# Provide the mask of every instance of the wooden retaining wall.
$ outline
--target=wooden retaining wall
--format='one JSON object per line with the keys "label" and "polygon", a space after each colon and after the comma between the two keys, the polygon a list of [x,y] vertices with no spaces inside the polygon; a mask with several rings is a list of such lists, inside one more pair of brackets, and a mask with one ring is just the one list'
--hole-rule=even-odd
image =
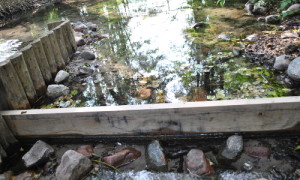
{"label": "wooden retaining wall", "polygon": [[48,25],[49,31],[46,35],[35,41],[23,48],[19,52],[0,63],[0,109],[9,109],[13,110],[20,109],[30,109],[32,105],[36,102],[38,98],[46,94],[47,85],[52,83],[58,70],[63,69],[68,62],[70,57],[76,50],[76,45],[72,28],[69,21],[62,21],[58,22],[55,22]]}
{"label": "wooden retaining wall", "polygon": [[68,136],[84,138],[86,136],[126,136],[149,135],[162,135],[212,133],[261,132],[287,131],[300,133],[300,97],[284,97],[282,98],[274,98],[243,100],[215,101],[182,103],[178,104],[160,104],[117,106],[109,106],[77,108],[46,109],[28,110],[0,111],[3,118],[16,137],[38,138],[47,137]]}

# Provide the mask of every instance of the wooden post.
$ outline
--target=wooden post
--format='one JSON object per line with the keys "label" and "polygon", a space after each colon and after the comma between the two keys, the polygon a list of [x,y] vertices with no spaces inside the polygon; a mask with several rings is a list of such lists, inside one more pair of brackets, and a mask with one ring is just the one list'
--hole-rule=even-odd
{"label": "wooden post", "polygon": [[52,51],[55,57],[56,62],[58,69],[63,69],[65,66],[65,62],[62,56],[61,52],[59,48],[58,41],[57,43],[56,37],[53,32],[54,31],[50,31],[49,35],[48,36],[52,46]]}
{"label": "wooden post", "polygon": [[30,105],[25,93],[25,92],[16,72],[13,66],[9,60],[5,60],[7,61],[0,62],[0,80],[2,81],[6,94],[8,103],[11,109],[29,109]]}
{"label": "wooden post", "polygon": [[64,39],[64,34],[63,36],[62,29],[59,27],[61,26],[54,28],[53,31],[56,37],[58,44],[60,50],[63,58],[66,64],[69,60],[69,56],[68,51],[66,47],[66,43]]}
{"label": "wooden post", "polygon": [[0,144],[6,152],[8,154],[12,154],[11,150],[10,149],[18,143],[17,139],[16,139],[4,120],[0,114]]}
{"label": "wooden post", "polygon": [[40,39],[42,43],[47,59],[48,63],[49,64],[51,73],[53,78],[55,78],[57,71],[58,71],[57,66],[55,59],[54,52],[53,54],[52,46],[49,39],[48,35],[44,35],[46,36],[41,37],[41,39]]}
{"label": "wooden post", "polygon": [[66,23],[68,22],[65,22],[63,23],[59,26],[57,27],[61,29],[65,44],[66,48],[68,52],[69,58],[73,53],[73,51],[72,44],[69,37],[69,31],[68,31]]}
{"label": "wooden post", "polygon": [[34,86],[38,96],[44,95],[46,92],[46,85],[42,74],[36,59],[35,54],[31,45],[29,45],[22,49],[21,50],[22,54],[23,52],[24,59],[28,69]]}
{"label": "wooden post", "polygon": [[68,32],[68,37],[70,41],[73,51],[74,52],[76,51],[77,47],[76,41],[74,36],[74,32],[69,21],[67,21],[67,23],[65,25]]}
{"label": "wooden post", "polygon": [[48,23],[47,25],[49,30],[52,30],[64,22],[65,21],[56,21],[54,22]]}
{"label": "wooden post", "polygon": [[52,80],[52,75],[51,73],[49,64],[47,60],[46,54],[45,54],[43,46],[40,40],[41,39],[37,39],[31,44],[33,48],[36,58],[37,62],[39,66],[44,79],[46,83],[46,84],[50,84],[50,83]]}
{"label": "wooden post", "polygon": [[6,93],[4,89],[4,87],[1,80],[0,81],[0,110],[8,110],[9,108],[9,106],[7,100]]}
{"label": "wooden post", "polygon": [[36,102],[37,98],[36,90],[35,89],[31,78],[22,54],[23,53],[16,53],[16,54],[10,57],[9,58],[15,69],[19,79],[24,89],[28,99],[31,105],[32,105]]}

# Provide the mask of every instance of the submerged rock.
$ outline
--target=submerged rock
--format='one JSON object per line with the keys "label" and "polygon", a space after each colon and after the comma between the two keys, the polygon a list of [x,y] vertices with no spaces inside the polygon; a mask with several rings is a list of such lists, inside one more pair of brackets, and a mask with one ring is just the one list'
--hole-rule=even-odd
{"label": "submerged rock", "polygon": [[81,22],[78,22],[74,24],[74,28],[73,28],[75,32],[83,32],[87,30],[88,28],[86,25]]}
{"label": "submerged rock", "polygon": [[86,27],[87,26],[89,30],[93,31],[97,31],[98,28],[97,25],[91,22],[87,22],[89,23],[86,23]]}
{"label": "submerged rock", "polygon": [[236,158],[237,155],[242,152],[243,146],[243,140],[242,136],[234,135],[228,138],[226,142],[226,146],[224,150],[221,153],[222,156],[226,158],[231,160]]}
{"label": "submerged rock", "polygon": [[193,29],[195,29],[195,30],[200,28],[204,28],[206,25],[206,23],[202,21],[200,22],[199,22],[193,25]]}
{"label": "submerged rock", "polygon": [[53,99],[57,98],[61,96],[65,96],[65,95],[69,94],[70,91],[69,88],[63,85],[58,85],[54,84],[56,85],[49,85],[47,89],[47,95],[48,97]]}
{"label": "submerged rock", "polygon": [[80,55],[83,59],[88,60],[94,60],[95,58],[95,56],[93,52],[89,51],[83,51]]}
{"label": "submerged rock", "polygon": [[103,161],[110,165],[118,167],[129,163],[133,161],[141,156],[141,152],[131,147],[126,147],[120,151],[110,156],[107,156],[103,158]]}
{"label": "submerged rock", "polygon": [[266,23],[271,24],[276,24],[280,22],[280,17],[277,15],[268,15],[270,16],[266,16]]}
{"label": "submerged rock", "polygon": [[193,150],[190,150],[186,157],[185,164],[187,171],[191,174],[199,176],[206,175],[208,175],[214,173],[214,169],[211,166],[209,162],[206,158],[202,150],[195,149],[191,149]]}
{"label": "submerged rock", "polygon": [[67,150],[62,157],[61,162],[57,168],[56,171],[55,176],[56,174],[56,179],[61,180],[77,180],[81,179],[84,176],[91,170],[92,166],[92,162],[85,156],[73,150]]}
{"label": "submerged rock", "polygon": [[51,146],[40,140],[33,145],[33,146],[22,158],[22,159],[24,162],[26,167],[30,167],[37,164],[44,162],[50,157],[50,155],[54,153],[54,149]]}
{"label": "submerged rock", "polygon": [[296,81],[300,81],[300,57],[295,58],[290,64],[289,64],[287,72],[289,77],[290,77],[294,80]]}
{"label": "submerged rock", "polygon": [[156,140],[152,142],[147,146],[147,161],[148,165],[151,170],[160,171],[167,171],[167,160],[163,151],[163,149],[160,144],[159,141]]}
{"label": "submerged rock", "polygon": [[59,83],[61,83],[65,81],[69,78],[69,73],[63,70],[60,70],[57,74],[54,81],[58,84]]}
{"label": "submerged rock", "polygon": [[261,22],[265,22],[266,21],[265,17],[260,17],[256,19],[258,20],[256,21]]}
{"label": "submerged rock", "polygon": [[285,71],[288,67],[291,61],[290,60],[289,56],[285,55],[281,55],[281,56],[276,57],[275,62],[273,68],[274,66],[274,69],[281,71]]}
{"label": "submerged rock", "polygon": [[268,157],[270,154],[270,149],[268,147],[262,146],[248,146],[244,148],[244,150],[245,154],[249,155],[249,156],[262,158],[263,157]]}

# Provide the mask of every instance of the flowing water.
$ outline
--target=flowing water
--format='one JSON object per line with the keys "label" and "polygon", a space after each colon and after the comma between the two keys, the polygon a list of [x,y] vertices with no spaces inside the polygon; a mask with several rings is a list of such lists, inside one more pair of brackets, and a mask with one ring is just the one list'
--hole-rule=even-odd
{"label": "flowing water", "polygon": [[[24,42],[28,42],[36,38],[45,32],[46,23],[62,19],[69,19],[73,22],[93,22],[99,26],[99,33],[104,34],[107,38],[92,44],[88,48],[92,49],[98,57],[95,63],[81,65],[95,70],[92,76],[83,78],[84,88],[77,88],[82,85],[71,84],[74,96],[71,96],[73,106],[123,105],[128,104],[135,104],[196,101],[223,99],[252,98],[261,97],[274,97],[287,95],[289,91],[285,86],[275,80],[275,75],[267,69],[254,64],[239,53],[246,43],[243,39],[248,35],[258,31],[259,27],[254,18],[245,15],[243,8],[245,1],[241,0],[232,2],[228,1],[225,8],[217,7],[213,1],[183,0],[142,0],[72,1],[68,0],[65,4],[54,6],[22,19],[17,25],[12,25],[1,30],[0,38],[5,40],[18,39]],[[217,38],[220,33],[231,33],[233,38],[229,41],[222,41]],[[205,22],[205,26],[195,30],[192,25],[201,21]],[[4,53],[9,54],[6,49],[1,49],[0,54]],[[63,105],[55,105],[64,107],[65,102],[69,100],[60,100]]]}

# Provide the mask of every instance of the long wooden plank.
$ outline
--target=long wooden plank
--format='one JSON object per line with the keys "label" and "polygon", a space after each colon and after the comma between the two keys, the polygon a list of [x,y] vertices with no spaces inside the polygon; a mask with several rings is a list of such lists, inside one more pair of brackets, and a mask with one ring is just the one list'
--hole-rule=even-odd
{"label": "long wooden plank", "polygon": [[124,106],[102,107],[71,108],[67,109],[32,110],[0,111],[3,117],[16,136],[29,137],[67,135],[88,135],[92,136],[115,135],[166,134],[181,134],[204,133],[235,132],[248,132],[290,130],[300,131],[300,97],[285,97],[283,98],[273,98],[246,100],[214,101],[173,104],[159,104]]}

